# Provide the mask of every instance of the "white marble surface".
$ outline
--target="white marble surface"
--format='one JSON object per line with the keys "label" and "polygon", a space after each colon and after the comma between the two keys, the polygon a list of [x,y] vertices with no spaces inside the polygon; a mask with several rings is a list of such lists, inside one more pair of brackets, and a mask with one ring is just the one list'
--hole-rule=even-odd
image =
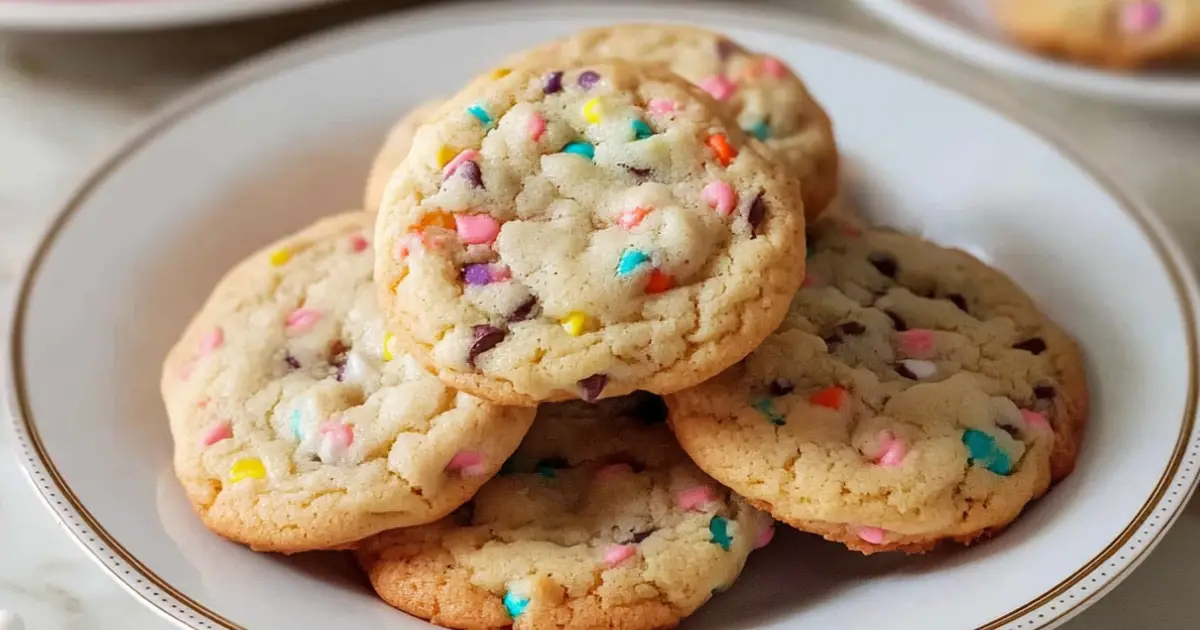
{"label": "white marble surface", "polygon": [[[0,34],[0,297],[9,298],[19,269],[50,217],[53,208],[84,169],[165,98],[228,63],[323,24],[370,12],[381,4],[375,3],[246,25],[163,34],[55,37]],[[162,630],[169,626],[118,587],[71,540],[39,503],[12,456],[12,437],[7,423],[0,423],[0,609],[20,613],[28,630]],[[1167,115],[1097,104],[997,77],[1076,139],[1087,152],[1120,176],[1155,207],[1188,250],[1195,251],[1200,234],[1200,116]],[[1123,586],[1066,626],[1070,630],[1114,630],[1130,628],[1192,628],[1200,624],[1200,547],[1190,543],[1200,532],[1200,503],[1194,502],[1158,550]],[[850,8],[844,0],[796,0],[796,10],[839,21],[898,40],[905,40]],[[7,326],[7,308],[0,319]]]}

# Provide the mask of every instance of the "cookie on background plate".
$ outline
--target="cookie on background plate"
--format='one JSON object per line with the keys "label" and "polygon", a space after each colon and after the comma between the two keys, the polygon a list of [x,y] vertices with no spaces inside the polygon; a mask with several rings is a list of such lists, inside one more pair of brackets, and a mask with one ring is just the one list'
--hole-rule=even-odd
{"label": "cookie on background plate", "polygon": [[1019,44],[1036,52],[1080,62],[1117,69],[1132,69],[1156,63],[1200,58],[1200,0],[992,0],[993,11],[1000,26]]}
{"label": "cookie on background plate", "polygon": [[1088,407],[1083,361],[1073,339],[1045,317],[1011,280],[965,253],[886,230],[861,230],[824,219],[813,227],[807,279],[782,327],[742,363],[712,381],[668,397],[670,422],[682,446],[702,469],[778,519],[866,553],[894,550],[922,552],[947,539],[968,543],[1005,527],[1030,503],[1072,470]]}
{"label": "cookie on background plate", "polygon": [[466,629],[551,628],[644,630],[673,627],[738,576],[750,551],[770,541],[774,522],[704,475],[682,453],[665,424],[666,408],[657,396],[638,394],[590,405],[576,402],[542,406],[532,430],[502,473],[483,487],[473,501],[453,516],[435,524],[388,532],[363,542],[356,553],[379,595],[396,607],[441,626]]}
{"label": "cookie on background plate", "polygon": [[210,530],[258,550],[288,553],[341,547],[384,530],[436,521],[467,501],[515,449],[533,421],[533,410],[500,407],[446,387],[401,351],[385,333],[372,286],[372,253],[369,240],[374,214],[354,213],[328,218],[251,256],[225,276],[165,360],[161,385],[175,444],[174,466],[192,504]]}
{"label": "cookie on background plate", "polygon": [[442,103],[441,101],[430,101],[419,106],[408,113],[390,129],[372,164],[364,192],[364,209],[369,212],[376,212],[383,197],[384,191],[393,173],[409,152],[416,129],[432,118]]}
{"label": "cookie on background plate", "polygon": [[451,386],[502,404],[525,405],[571,399],[594,400],[644,390],[665,394],[702,382],[744,357],[778,325],[802,279],[804,241],[799,184],[762,144],[751,140],[698,88],[665,70],[613,61],[576,68],[522,68],[477,81],[440,110],[437,118],[419,129],[410,153],[390,183],[377,222],[376,280],[388,327],[416,358]]}
{"label": "cookie on background plate", "polygon": [[820,214],[835,196],[838,186],[839,158],[831,120],[800,79],[783,63],[775,57],[750,51],[722,34],[698,27],[666,24],[624,24],[589,29],[517,54],[501,63],[507,66],[541,64],[546,66],[579,65],[615,58],[642,63],[659,64],[700,86],[719,102],[746,132],[765,142],[801,181],[805,213],[810,219]]}

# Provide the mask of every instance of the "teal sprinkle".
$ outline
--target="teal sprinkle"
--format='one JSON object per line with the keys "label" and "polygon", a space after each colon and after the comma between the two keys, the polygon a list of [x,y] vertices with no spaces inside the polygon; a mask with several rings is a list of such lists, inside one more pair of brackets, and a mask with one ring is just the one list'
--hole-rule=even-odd
{"label": "teal sprinkle", "polygon": [[774,401],[770,398],[763,397],[755,400],[751,405],[753,408],[763,414],[773,424],[780,427],[786,423],[783,416],[778,413],[774,408]]}
{"label": "teal sprinkle", "polygon": [[538,461],[535,465],[535,471],[545,478],[552,478],[556,477],[556,470],[569,467],[569,463],[564,459],[559,457],[552,457]]}
{"label": "teal sprinkle", "polygon": [[486,111],[479,105],[475,104],[467,108],[467,112],[477,119],[484,125],[491,125],[492,119]]}
{"label": "teal sprinkle", "polygon": [[578,155],[586,158],[590,160],[594,159],[595,150],[593,144],[583,141],[569,142],[563,149],[562,152],[565,153]]}
{"label": "teal sprinkle", "polygon": [[748,129],[745,130],[754,136],[759,140],[766,140],[770,135],[770,130],[765,120],[763,121],[759,121]]}
{"label": "teal sprinkle", "polygon": [[968,451],[970,463],[977,463],[993,473],[1004,476],[1011,474],[1013,470],[1012,458],[999,447],[994,437],[984,432],[973,429],[968,429],[963,433],[962,440]]}
{"label": "teal sprinkle", "polygon": [[617,274],[620,276],[625,276],[634,272],[637,267],[650,260],[650,256],[641,250],[633,249],[626,249],[621,256],[617,268]]}
{"label": "teal sprinkle", "polygon": [[732,542],[732,537],[728,532],[728,520],[719,516],[714,516],[710,521],[709,526],[709,530],[712,535],[711,541],[719,546],[726,551],[730,550]]}
{"label": "teal sprinkle", "polygon": [[505,593],[503,600],[504,605],[510,617],[515,618],[524,613],[530,602],[529,598],[518,596],[510,591]]}
{"label": "teal sprinkle", "polygon": [[630,123],[636,140],[646,139],[654,134],[649,125],[643,121],[635,119]]}
{"label": "teal sprinkle", "polygon": [[290,418],[290,426],[293,434],[298,440],[302,438],[300,425],[301,413],[299,409],[296,409],[292,411]]}

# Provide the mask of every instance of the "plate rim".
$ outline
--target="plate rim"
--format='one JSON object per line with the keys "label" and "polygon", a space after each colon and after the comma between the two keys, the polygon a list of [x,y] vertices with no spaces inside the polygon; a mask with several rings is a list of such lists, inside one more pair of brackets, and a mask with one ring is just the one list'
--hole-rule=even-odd
{"label": "plate rim", "polygon": [[[735,27],[763,30],[851,52],[964,97],[1036,135],[1082,170],[1133,219],[1163,265],[1185,328],[1189,364],[1186,406],[1174,450],[1155,489],[1122,532],[1089,562],[1038,597],[975,629],[994,630],[1023,619],[1022,628],[1053,628],[1078,614],[1125,579],[1148,555],[1169,530],[1200,483],[1200,474],[1180,467],[1189,446],[1200,454],[1200,435],[1196,425],[1200,379],[1197,366],[1200,289],[1189,261],[1156,214],[1139,198],[1057,132],[1042,116],[1023,111],[1009,96],[954,68],[939,68],[927,54],[779,6],[762,6],[756,15],[746,15],[730,0],[697,6],[673,0],[648,8],[636,0],[596,0],[570,3],[523,0],[515,5],[501,6],[478,1],[412,10],[356,22],[309,36],[241,62],[174,98],[126,136],[88,170],[52,217],[20,275],[13,298],[4,393],[16,439],[19,465],[41,501],[72,537],[110,576],[155,612],[184,628],[211,630],[247,630],[196,601],[155,574],[115,540],[91,514],[65,482],[43,446],[27,400],[22,352],[25,317],[41,268],[65,228],[96,187],[157,136],[205,107],[257,82],[336,53],[346,53],[415,31],[534,17],[535,12],[555,5],[556,17],[588,17],[604,19],[673,22],[718,18]],[[1092,577],[1093,588],[1072,599],[1070,606],[1050,607],[1052,603],[1110,561],[1159,510],[1147,538],[1102,581]],[[1184,492],[1175,500],[1165,494],[1173,484]]]}
{"label": "plate rim", "polygon": [[857,5],[873,16],[926,46],[948,53],[969,64],[1002,71],[1013,77],[1032,81],[1044,86],[1084,96],[1099,97],[1114,102],[1172,110],[1200,110],[1200,76],[1193,80],[1123,75],[1072,63],[1044,58],[1015,47],[991,40],[914,4],[911,0],[854,0]]}
{"label": "plate rim", "polygon": [[345,0],[174,0],[167,2],[156,0],[114,0],[106,2],[75,0],[48,2],[37,0],[0,0],[0,28],[29,31],[58,31],[67,32],[129,30],[141,30],[168,27],[181,27],[247,19],[275,14],[309,9]]}

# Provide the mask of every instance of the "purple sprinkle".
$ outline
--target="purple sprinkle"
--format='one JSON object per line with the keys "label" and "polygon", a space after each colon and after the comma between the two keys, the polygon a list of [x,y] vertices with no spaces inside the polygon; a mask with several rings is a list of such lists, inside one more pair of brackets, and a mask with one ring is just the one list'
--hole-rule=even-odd
{"label": "purple sprinkle", "polygon": [[345,370],[346,366],[344,362],[335,364],[336,370],[336,382],[344,382]]}
{"label": "purple sprinkle", "polygon": [[716,52],[719,59],[723,61],[727,60],[735,51],[735,45],[727,39],[722,38],[717,40],[716,45]]}
{"label": "purple sprinkle", "polygon": [[794,384],[789,380],[780,378],[772,381],[769,385],[769,392],[771,396],[778,397],[784,396],[791,393],[795,388]]}
{"label": "purple sprinkle", "polygon": [[492,279],[488,264],[469,264],[464,267],[463,278],[466,284],[471,285],[480,286],[489,284]]}
{"label": "purple sprinkle", "polygon": [[455,172],[465,178],[468,183],[477,188],[484,188],[481,171],[477,163],[473,161],[466,161],[458,166]]}
{"label": "purple sprinkle", "polygon": [[604,374],[595,374],[579,381],[580,393],[582,400],[586,402],[593,402],[599,399],[600,395],[607,384],[608,377]]}
{"label": "purple sprinkle", "polygon": [[297,359],[292,355],[288,352],[285,357],[286,363],[293,369],[298,369],[302,366]]}
{"label": "purple sprinkle", "polygon": [[586,90],[592,88],[600,79],[600,75],[594,71],[588,70],[581,73],[578,78],[578,84]]}
{"label": "purple sprinkle", "polygon": [[536,298],[530,297],[530,298],[517,307],[506,319],[510,322],[517,322],[526,320],[530,317],[537,303]]}
{"label": "purple sprinkle", "polygon": [[757,231],[765,216],[766,208],[762,196],[761,191],[751,204],[747,216],[747,220],[752,228],[752,238],[757,236]]}
{"label": "purple sprinkle", "polygon": [[468,364],[473,367],[475,366],[475,360],[478,355],[493,348],[501,342],[506,335],[505,331],[490,325],[477,325],[472,328],[473,342],[469,349],[467,360]]}
{"label": "purple sprinkle", "polygon": [[544,93],[549,94],[560,92],[562,89],[562,85],[563,71],[555,71],[548,74],[545,80]]}

